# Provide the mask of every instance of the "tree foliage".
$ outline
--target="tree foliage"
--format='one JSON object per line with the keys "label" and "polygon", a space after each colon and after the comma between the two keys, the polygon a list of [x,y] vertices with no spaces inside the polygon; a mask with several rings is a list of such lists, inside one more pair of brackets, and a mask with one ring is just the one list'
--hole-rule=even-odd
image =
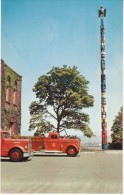
{"label": "tree foliage", "polygon": [[123,132],[123,107],[121,107],[120,112],[119,110],[118,114],[115,118],[113,124],[111,128],[112,134],[111,133],[112,143],[114,143],[121,142],[122,144],[123,134],[122,136]]}
{"label": "tree foliage", "polygon": [[[30,112],[31,116],[29,130],[36,129],[36,131],[42,130],[43,131],[47,131],[55,128],[58,132],[62,129],[77,129],[82,131],[86,136],[90,137],[94,134],[88,125],[89,123],[89,116],[82,111],[83,108],[87,108],[93,106],[93,96],[88,94],[88,87],[89,81],[86,80],[84,76],[82,76],[75,66],[71,67],[68,67],[64,64],[62,68],[58,67],[54,67],[45,75],[39,77],[37,82],[34,86],[33,90],[35,93],[38,101],[32,102],[30,106]],[[48,121],[49,117],[55,119],[57,126],[51,125]]]}
{"label": "tree foliage", "polygon": [[44,113],[42,111],[42,107],[39,103],[38,105],[35,101],[33,102],[32,102],[29,108],[31,117],[30,120],[29,130],[35,130],[36,132],[35,131],[35,136],[38,135],[40,135],[44,133],[44,132],[48,132],[52,130],[53,126],[49,121],[45,120],[44,115]]}

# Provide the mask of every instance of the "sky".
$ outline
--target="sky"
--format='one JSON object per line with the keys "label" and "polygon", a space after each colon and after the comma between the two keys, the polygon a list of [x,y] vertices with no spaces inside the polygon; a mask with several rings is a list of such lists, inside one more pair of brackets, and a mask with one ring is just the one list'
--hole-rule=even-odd
{"label": "sky", "polygon": [[83,76],[90,82],[88,86],[89,88],[89,94],[94,95],[94,106],[83,110],[90,115],[90,123],[89,125],[95,134],[95,135],[101,136],[101,84],[100,77],[101,79],[100,56],[100,19],[98,16],[98,11],[102,5],[107,10],[106,17],[104,20],[105,31],[106,65],[106,79],[107,111],[108,135],[112,134],[110,130],[114,119],[123,103],[122,97],[123,93],[122,83],[123,77],[123,55],[122,51],[123,47],[122,43],[123,41],[122,27],[123,11],[123,0],[2,0],[1,7],[1,57],[4,61],[9,66],[22,76],[22,109],[21,134],[24,135],[33,134],[28,131],[30,117],[29,108],[31,102],[36,100],[35,95],[32,89],[40,76],[45,74],[54,66],[61,67],[65,65],[71,66],[75,65]]}

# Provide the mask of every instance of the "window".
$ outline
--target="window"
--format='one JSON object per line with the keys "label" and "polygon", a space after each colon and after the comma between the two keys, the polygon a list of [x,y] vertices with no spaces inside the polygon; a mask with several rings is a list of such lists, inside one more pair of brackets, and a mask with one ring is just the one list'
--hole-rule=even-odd
{"label": "window", "polygon": [[9,103],[11,103],[11,79],[9,75],[7,78],[7,83],[6,96],[6,101]]}
{"label": "window", "polygon": [[17,87],[17,82],[16,80],[14,84],[13,97],[13,104],[16,105],[17,105],[17,92],[18,94]]}
{"label": "window", "polygon": [[3,138],[10,138],[10,134],[9,133],[5,133],[4,131],[3,136]]}
{"label": "window", "polygon": [[57,135],[51,135],[51,139],[57,139]]}

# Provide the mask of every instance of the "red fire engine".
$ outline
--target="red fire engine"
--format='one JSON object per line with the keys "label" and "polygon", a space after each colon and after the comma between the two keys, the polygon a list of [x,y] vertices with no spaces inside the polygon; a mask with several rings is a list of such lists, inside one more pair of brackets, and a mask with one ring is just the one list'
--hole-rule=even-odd
{"label": "red fire engine", "polygon": [[30,138],[32,142],[32,152],[52,153],[66,153],[68,157],[69,156],[75,156],[79,153],[80,149],[80,140],[78,138],[66,137],[61,137],[60,134],[55,131],[54,132],[50,132],[47,137],[41,136],[31,136],[33,137],[25,136],[24,136],[19,137],[23,139],[26,138]]}
{"label": "red fire engine", "polygon": [[31,141],[28,139],[11,139],[10,134],[9,132],[5,131],[1,131],[0,134],[0,138],[1,136],[0,140],[1,144],[0,142],[0,152],[2,157],[9,157],[11,160],[12,161],[16,162],[26,160],[30,157],[31,149]]}

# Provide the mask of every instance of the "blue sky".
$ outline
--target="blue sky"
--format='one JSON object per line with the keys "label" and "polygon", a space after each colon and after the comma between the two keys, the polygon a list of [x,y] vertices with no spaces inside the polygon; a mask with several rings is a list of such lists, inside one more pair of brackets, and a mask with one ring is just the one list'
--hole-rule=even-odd
{"label": "blue sky", "polygon": [[89,88],[89,93],[94,96],[94,107],[85,109],[85,112],[89,114],[90,118],[90,126],[96,135],[101,135],[101,106],[100,59],[100,20],[98,17],[98,10],[102,4],[102,6],[107,9],[107,16],[104,21],[106,43],[105,41],[106,55],[107,103],[108,135],[110,135],[110,130],[113,121],[123,103],[122,100],[122,66],[123,62],[122,47],[123,36],[122,35],[122,0],[2,0],[1,11],[2,9],[1,34],[2,45],[1,54],[2,58],[6,64],[7,64],[19,74],[22,75],[22,117],[21,134],[29,134],[28,129],[30,116],[29,113],[29,106],[31,102],[35,100],[35,95],[32,91],[33,86],[37,81],[38,77],[46,73],[54,66],[62,67],[65,64],[69,66],[77,66],[81,74],[85,76],[86,79],[90,81]]}

